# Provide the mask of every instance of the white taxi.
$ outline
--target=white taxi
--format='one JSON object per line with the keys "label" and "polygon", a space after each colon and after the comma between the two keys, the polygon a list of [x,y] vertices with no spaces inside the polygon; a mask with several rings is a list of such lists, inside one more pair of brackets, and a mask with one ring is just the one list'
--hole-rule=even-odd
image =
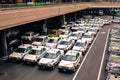
{"label": "white taxi", "polygon": [[58,65],[58,70],[61,71],[73,71],[74,72],[79,64],[80,60],[81,62],[82,57],[82,53],[78,51],[69,50],[63,57],[59,64]]}
{"label": "white taxi", "polygon": [[48,39],[48,37],[46,36],[39,36],[31,43],[34,45],[41,46],[39,45],[44,46],[45,44],[45,43]]}
{"label": "white taxi", "polygon": [[39,36],[39,34],[32,32],[26,32],[22,37],[21,35],[21,39],[24,40],[32,41]]}
{"label": "white taxi", "polygon": [[94,38],[94,35],[90,33],[85,33],[83,37],[81,39],[82,41],[86,41],[90,44],[91,44]]}
{"label": "white taxi", "polygon": [[57,48],[65,51],[65,52],[72,48],[75,42],[75,41],[67,38],[66,39],[62,39],[58,45]]}
{"label": "white taxi", "polygon": [[23,59],[24,56],[30,52],[31,48],[32,48],[30,44],[22,44],[24,45],[20,45],[13,53],[9,55],[9,59],[12,60],[19,60]]}
{"label": "white taxi", "polygon": [[35,63],[44,56],[44,54],[46,51],[47,50],[50,48],[43,46],[32,46],[32,48],[30,52],[24,56],[23,61],[26,63]]}
{"label": "white taxi", "polygon": [[98,30],[95,28],[93,27],[89,29],[87,33],[93,34],[95,36],[97,34]]}
{"label": "white taxi", "polygon": [[86,51],[87,51],[89,43],[88,45],[87,41],[79,40],[78,39],[72,49],[73,50],[79,51],[83,53],[84,55]]}
{"label": "white taxi", "polygon": [[69,39],[76,40],[80,39],[82,36],[82,32],[81,34],[76,32],[72,32],[69,36]]}
{"label": "white taxi", "polygon": [[39,69],[40,68],[53,69],[54,69],[57,64],[58,64],[61,59],[61,58],[64,54],[64,51],[57,49],[49,49],[49,50],[45,52],[45,54],[38,62]]}
{"label": "white taxi", "polygon": [[52,48],[56,48],[56,47],[61,40],[61,38],[59,37],[49,37],[48,41],[46,42],[46,46]]}

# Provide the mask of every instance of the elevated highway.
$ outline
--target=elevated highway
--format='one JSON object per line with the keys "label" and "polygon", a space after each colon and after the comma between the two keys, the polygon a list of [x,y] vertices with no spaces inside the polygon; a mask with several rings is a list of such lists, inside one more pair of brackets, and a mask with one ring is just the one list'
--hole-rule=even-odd
{"label": "elevated highway", "polygon": [[62,15],[69,13],[78,11],[89,8],[120,8],[120,3],[114,3],[106,2],[102,2],[100,3],[76,3],[72,4],[56,5],[44,6],[33,8],[16,9],[12,10],[1,10],[0,13],[0,30],[1,30],[13,27],[24,24],[36,21],[45,19],[57,16]]}

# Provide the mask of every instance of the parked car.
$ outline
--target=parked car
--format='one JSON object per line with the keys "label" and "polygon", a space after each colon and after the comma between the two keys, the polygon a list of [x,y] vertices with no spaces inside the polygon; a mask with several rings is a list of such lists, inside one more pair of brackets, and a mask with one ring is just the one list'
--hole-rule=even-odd
{"label": "parked car", "polygon": [[48,37],[46,36],[38,36],[32,43],[33,45],[44,46],[45,46],[46,41],[47,43]]}
{"label": "parked car", "polygon": [[[109,59],[108,57],[107,63],[106,70],[111,72],[112,74],[112,70],[116,67],[120,67],[120,56],[118,56],[110,54]],[[117,72],[116,71],[116,73],[117,73]]]}
{"label": "parked car", "polygon": [[86,50],[87,51],[89,43],[88,45],[87,41],[77,40],[72,49],[73,50],[79,51],[83,53],[81,54],[85,54]]}
{"label": "parked car", "polygon": [[22,40],[26,40],[31,41],[35,40],[35,38],[36,38],[40,35],[37,33],[33,32],[29,31],[31,32],[27,32],[22,36],[21,37]]}
{"label": "parked car", "polygon": [[46,51],[45,56],[44,54],[43,58],[41,58],[38,62],[39,69],[40,68],[44,68],[49,69],[47,68],[51,69],[54,69],[57,64],[58,64],[61,59],[61,58],[64,54],[64,51],[57,49],[48,49],[50,50]]}
{"label": "parked car", "polygon": [[66,30],[69,30],[69,27],[66,25],[62,25],[59,30],[59,31],[66,32]]}
{"label": "parked car", "polygon": [[48,35],[48,37],[59,37],[59,35],[63,32],[59,30],[55,30],[55,28],[53,31],[52,29]]}
{"label": "parked car", "polygon": [[79,33],[82,33],[83,34],[87,32],[87,29],[85,28],[81,28],[83,27],[77,29],[78,34]]}
{"label": "parked car", "polygon": [[94,38],[94,35],[89,33],[85,33],[83,37],[82,36],[82,41],[86,41],[90,44],[91,44]]}
{"label": "parked car", "polygon": [[59,43],[61,40],[61,38],[59,37],[49,37],[48,41],[46,42],[46,46],[52,48],[56,48]]}
{"label": "parked car", "polygon": [[15,60],[13,61],[18,60],[22,60],[24,56],[30,52],[32,48],[30,44],[23,44],[25,45],[20,45],[17,49],[10,54],[9,57],[10,60]]}
{"label": "parked car", "polygon": [[112,41],[111,41],[109,45],[109,49],[108,47],[109,52],[119,52],[120,50],[120,42]]}
{"label": "parked car", "polygon": [[65,51],[65,52],[72,48],[75,42],[74,40],[68,39],[62,39],[58,45],[57,48]]}
{"label": "parked car", "polygon": [[91,28],[86,32],[92,34],[95,36],[97,34],[98,30],[93,27],[94,28]]}
{"label": "parked car", "polygon": [[120,19],[113,19],[112,22],[115,23],[120,23]]}
{"label": "parked car", "polygon": [[80,60],[81,62],[82,57],[82,53],[78,51],[69,50],[63,57],[58,66],[58,70],[61,71],[74,71],[72,72],[76,71],[77,65],[78,67]]}
{"label": "parked car", "polygon": [[82,33],[73,32],[69,35],[69,39],[75,40],[75,41],[81,38],[82,37]]}
{"label": "parked car", "polygon": [[105,80],[120,80],[120,74],[117,74],[107,73],[107,76]]}
{"label": "parked car", "polygon": [[30,52],[24,56],[23,61],[26,63],[35,63],[41,59],[45,54],[46,50],[50,49],[49,48],[44,46],[32,46],[32,48]]}
{"label": "parked car", "polygon": [[104,19],[103,22],[105,25],[110,25],[111,21],[109,20]]}

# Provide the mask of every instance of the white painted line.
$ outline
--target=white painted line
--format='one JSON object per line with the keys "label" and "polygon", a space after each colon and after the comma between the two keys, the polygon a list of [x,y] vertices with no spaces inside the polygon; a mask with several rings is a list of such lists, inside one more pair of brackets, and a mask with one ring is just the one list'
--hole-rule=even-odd
{"label": "white painted line", "polygon": [[106,34],[106,32],[101,32],[101,34]]}
{"label": "white painted line", "polygon": [[97,38],[100,32],[101,31],[99,31],[93,42],[90,47],[83,60],[77,71],[74,76],[72,80],[75,80],[81,68],[87,57],[91,49]]}
{"label": "white painted line", "polygon": [[104,48],[103,54],[101,62],[99,71],[98,75],[97,80],[100,80],[101,73],[103,65],[103,63],[106,51],[107,47],[108,40],[109,36],[110,29],[109,28],[107,35],[106,42]]}

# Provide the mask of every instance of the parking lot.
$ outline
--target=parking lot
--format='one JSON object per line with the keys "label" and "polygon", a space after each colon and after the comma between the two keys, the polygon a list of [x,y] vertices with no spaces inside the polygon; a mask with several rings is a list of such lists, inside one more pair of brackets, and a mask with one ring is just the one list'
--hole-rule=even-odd
{"label": "parking lot", "polygon": [[[24,64],[23,61],[19,63],[9,61],[3,62],[5,61],[0,62],[0,71],[8,73],[7,74],[7,75],[3,77],[6,78],[8,80],[41,80],[39,79],[46,80],[58,80],[59,77],[59,80],[100,80],[98,79],[103,80],[106,78],[105,73],[106,73],[105,70],[106,62],[105,64],[104,56],[107,57],[106,54],[106,49],[107,49],[109,33],[112,28],[114,28],[114,26],[119,26],[119,24],[112,23],[109,25],[104,25],[102,29],[101,27],[96,34],[93,40],[88,47],[88,48],[80,61],[75,72],[71,73],[64,71],[66,72],[59,72],[57,68],[58,68],[58,64],[54,70],[38,69],[40,68],[36,65],[34,65]],[[71,50],[73,48],[73,44],[72,47],[67,50]],[[65,50],[60,48],[62,50],[66,53],[66,51]],[[59,50],[58,44],[57,46],[55,46],[58,47]],[[67,39],[70,38],[69,36]],[[76,38],[71,39],[73,40]],[[72,29],[75,30],[75,29],[76,28]],[[84,32],[83,36],[85,34]],[[53,47],[52,45],[51,49]],[[102,62],[103,59],[103,64]]]}

